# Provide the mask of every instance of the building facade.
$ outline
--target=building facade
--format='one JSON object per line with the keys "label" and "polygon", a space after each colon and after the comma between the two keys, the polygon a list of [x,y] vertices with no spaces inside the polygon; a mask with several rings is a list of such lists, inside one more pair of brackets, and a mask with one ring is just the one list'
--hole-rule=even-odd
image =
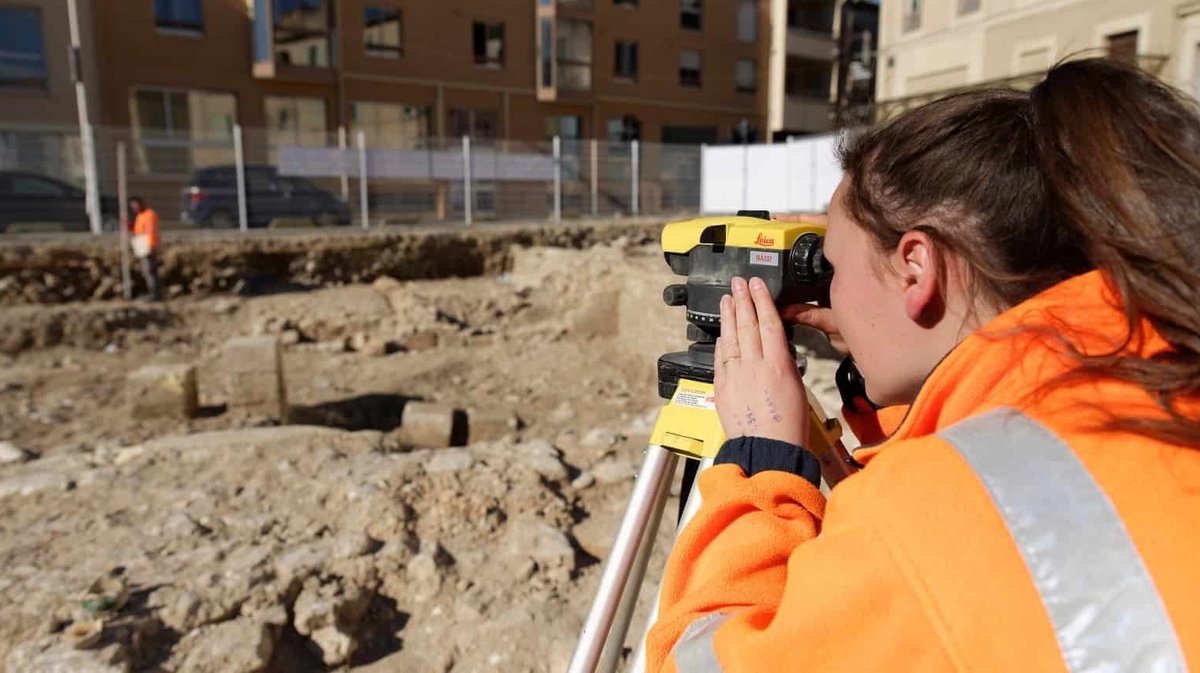
{"label": "building facade", "polygon": [[768,123],[771,139],[777,141],[790,137],[829,131],[833,126],[830,101],[833,94],[833,76],[837,50],[834,27],[839,3],[834,0],[771,0]]}
{"label": "building facade", "polygon": [[951,90],[988,83],[1030,86],[1049,66],[1067,57],[1106,54],[1130,60],[1169,83],[1195,95],[1200,91],[1198,63],[1200,56],[1200,3],[1171,0],[907,0],[883,3],[881,10],[879,64],[876,88],[877,116],[885,117]]}
{"label": "building facade", "polygon": [[423,138],[468,135],[487,140],[541,141],[553,136],[661,142],[725,142],[759,134],[765,126],[767,0],[439,0],[116,0],[96,16],[97,44],[105,56],[100,65],[101,123],[160,133],[220,134],[235,123],[277,136],[310,136],[364,130],[372,144],[401,144]]}

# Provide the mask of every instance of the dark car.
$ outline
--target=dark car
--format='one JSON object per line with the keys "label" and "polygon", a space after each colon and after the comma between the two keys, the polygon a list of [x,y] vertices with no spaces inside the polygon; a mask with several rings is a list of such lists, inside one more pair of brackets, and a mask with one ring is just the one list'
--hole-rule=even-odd
{"label": "dark car", "polygon": [[[86,210],[86,196],[84,190],[56,178],[32,173],[13,171],[0,171],[0,233],[4,232],[13,224],[53,223],[68,231],[90,231],[90,225]],[[116,230],[119,219],[117,199],[111,196],[101,196],[102,227],[108,231]]]}
{"label": "dark car", "polygon": [[[343,225],[351,223],[351,211],[347,205],[328,191],[321,189],[305,178],[280,176],[275,168],[267,166],[245,166],[247,222],[249,227],[265,227],[275,218],[310,218],[317,226]],[[238,227],[238,200],[236,170],[235,166],[212,166],[195,171],[182,191],[182,221],[218,228]]]}

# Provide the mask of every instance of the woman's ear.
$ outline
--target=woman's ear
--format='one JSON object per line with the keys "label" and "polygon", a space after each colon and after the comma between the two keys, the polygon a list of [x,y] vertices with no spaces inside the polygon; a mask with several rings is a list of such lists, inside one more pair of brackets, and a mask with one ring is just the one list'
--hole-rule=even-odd
{"label": "woman's ear", "polygon": [[941,295],[942,271],[937,248],[933,240],[926,232],[911,229],[902,236],[893,254],[893,264],[899,275],[905,311],[908,318],[924,327],[930,327],[940,321],[944,313],[945,304]]}

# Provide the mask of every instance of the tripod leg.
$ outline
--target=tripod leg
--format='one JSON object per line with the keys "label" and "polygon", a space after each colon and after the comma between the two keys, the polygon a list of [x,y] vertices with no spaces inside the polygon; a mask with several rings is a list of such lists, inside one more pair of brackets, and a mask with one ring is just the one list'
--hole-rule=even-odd
{"label": "tripod leg", "polygon": [[[698,463],[689,492],[685,492],[680,496],[686,498],[686,504],[682,505],[682,509],[676,533],[676,537],[696,514],[701,504],[701,497],[694,478],[712,466],[714,462],[712,458],[707,458],[701,461],[688,461]],[[626,673],[644,673],[646,669],[646,662],[645,643],[650,629],[657,617],[661,599],[661,581],[642,636],[638,642],[632,662]]]}
{"label": "tripod leg", "polygon": [[677,517],[677,523],[683,521],[685,510],[694,481],[699,471],[701,461],[693,458],[686,458],[684,464],[684,468],[681,486],[681,495]]}
{"label": "tripod leg", "polygon": [[[623,593],[614,623],[610,631],[597,673],[615,673],[634,614],[650,557],[655,547],[657,535],[670,490],[669,486],[675,470],[668,470],[667,485],[656,502],[642,535],[637,554]],[[699,462],[687,458],[687,463]]]}
{"label": "tripod leg", "polygon": [[[643,537],[654,537],[648,525],[652,519],[660,515],[669,492],[669,484],[674,472],[678,456],[657,445],[651,445],[635,484],[631,498],[603,570],[598,591],[585,622],[580,638],[568,669],[568,673],[594,673],[607,640],[623,594],[630,591],[629,580]],[[631,591],[636,594],[638,587],[634,586]]]}

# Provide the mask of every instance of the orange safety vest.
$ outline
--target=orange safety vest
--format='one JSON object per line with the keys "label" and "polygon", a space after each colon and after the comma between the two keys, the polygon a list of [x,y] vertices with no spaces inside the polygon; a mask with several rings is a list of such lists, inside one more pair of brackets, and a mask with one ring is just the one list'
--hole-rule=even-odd
{"label": "orange safety vest", "polygon": [[[1162,418],[1165,414],[1135,385],[1093,378],[1057,379],[1075,365],[1061,347],[1060,334],[1091,355],[1121,347],[1126,330],[1119,297],[1097,271],[1066,281],[1002,314],[953,350],[928,377],[904,420],[889,439],[855,456],[868,466],[836,487],[828,501],[801,476],[768,470],[747,478],[738,465],[719,465],[699,475],[703,505],[678,539],[665,571],[659,615],[647,641],[648,670],[688,672],[795,671],[1183,671],[1200,663],[1200,451],[1104,427],[1113,414]],[[1166,351],[1168,345],[1147,326],[1126,348],[1144,355]],[[1189,400],[1184,413],[1200,412]]]}
{"label": "orange safety vest", "polygon": [[159,217],[154,209],[146,208],[137,214],[133,226],[133,235],[138,236],[147,236],[149,247],[150,251],[157,251],[160,243],[160,234]]}

